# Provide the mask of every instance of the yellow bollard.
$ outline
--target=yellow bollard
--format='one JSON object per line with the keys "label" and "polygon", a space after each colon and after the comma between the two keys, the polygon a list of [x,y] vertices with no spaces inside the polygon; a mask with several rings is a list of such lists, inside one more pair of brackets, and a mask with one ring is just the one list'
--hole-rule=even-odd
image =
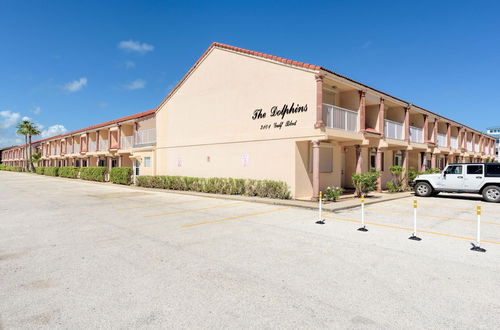
{"label": "yellow bollard", "polygon": [[365,196],[364,193],[361,197],[361,225],[363,226],[357,229],[358,231],[367,232],[368,230],[367,228],[366,230],[365,221],[364,206],[365,200]]}
{"label": "yellow bollard", "polygon": [[471,243],[473,247],[470,249],[473,251],[482,252],[486,252],[486,250],[485,249],[480,247],[481,242],[480,241],[480,229],[481,211],[481,207],[479,204],[476,208],[477,220],[477,230],[476,245],[473,243]]}
{"label": "yellow bollard", "polygon": [[417,199],[413,200],[414,218],[413,231],[412,236],[409,237],[410,240],[420,241],[422,239],[416,236],[417,232]]}

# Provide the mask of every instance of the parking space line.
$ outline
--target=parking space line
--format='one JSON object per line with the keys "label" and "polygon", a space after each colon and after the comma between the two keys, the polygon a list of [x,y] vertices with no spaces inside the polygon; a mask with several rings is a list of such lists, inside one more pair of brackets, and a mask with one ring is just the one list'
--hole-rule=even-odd
{"label": "parking space line", "polygon": [[143,217],[155,217],[167,215],[179,214],[193,212],[205,210],[209,209],[220,208],[228,207],[240,204],[247,203],[247,202],[240,201],[240,202],[229,203],[207,207],[195,209],[180,210],[178,211],[167,212],[156,214],[146,215]]}
{"label": "parking space line", "polygon": [[[477,220],[466,219],[462,218],[453,217],[441,216],[432,215],[424,214],[419,213],[419,216],[431,218],[434,218],[446,220],[460,221],[465,222],[475,223]],[[377,208],[368,208],[367,211],[372,211],[386,213],[397,214],[401,214],[410,216],[413,213],[409,212],[395,211]],[[488,221],[485,221],[481,220],[481,223],[484,223],[496,225],[500,226],[500,223]]]}
{"label": "parking space line", "polygon": [[183,204],[192,202],[196,202],[203,201],[203,199],[197,199],[195,200],[176,201],[172,201],[154,204],[144,205],[132,207],[121,208],[117,208],[117,210],[123,210],[138,209],[152,207],[167,205],[172,204]]}
{"label": "parking space line", "polygon": [[254,213],[237,216],[229,217],[220,219],[205,221],[203,222],[190,224],[182,225],[181,228],[188,228],[196,226],[221,222],[233,220],[235,220],[248,217],[255,216],[272,213],[290,209],[290,207],[286,207],[284,208],[280,208],[272,210]]}
{"label": "parking space line", "polygon": [[[449,206],[439,205],[422,202],[418,202],[421,207],[435,207],[451,209],[459,211],[470,211],[475,214],[475,208],[478,204],[472,205],[471,204],[471,208],[460,208]],[[411,204],[410,202],[404,203],[406,202],[399,202],[395,201],[394,204],[406,205],[410,206]],[[497,213],[499,212],[485,211],[484,210],[481,212],[486,213]]]}
{"label": "parking space line", "polygon": [[[425,230],[419,229],[418,232],[421,233],[425,233],[433,235],[441,236],[459,239],[475,242],[476,238],[444,233]],[[403,230],[412,232],[413,228],[397,226],[372,222],[364,222],[368,225],[383,227],[394,229]],[[325,215],[322,216],[329,219],[355,223],[360,223],[360,220],[356,220],[347,218],[336,217]],[[500,245],[500,242],[495,241],[483,240],[482,238],[481,243],[488,243],[493,244]]]}

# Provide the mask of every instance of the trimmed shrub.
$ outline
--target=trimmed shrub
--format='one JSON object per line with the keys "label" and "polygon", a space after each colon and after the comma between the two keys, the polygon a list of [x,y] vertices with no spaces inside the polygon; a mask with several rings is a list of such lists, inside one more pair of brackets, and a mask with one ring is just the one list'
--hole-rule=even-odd
{"label": "trimmed shrub", "polygon": [[129,167],[115,167],[111,169],[110,174],[110,181],[113,183],[129,185],[132,183],[132,179],[133,169]]}
{"label": "trimmed shrub", "polygon": [[68,167],[63,167],[59,168],[58,175],[58,176],[68,178],[77,178],[79,173],[79,169],[78,167],[66,166]]}
{"label": "trimmed shrub", "polygon": [[323,195],[323,199],[329,201],[337,201],[339,197],[343,194],[344,189],[340,187],[327,187]]}
{"label": "trimmed shrub", "polygon": [[107,168],[105,167],[82,167],[80,171],[80,179],[94,181],[104,182],[105,180],[105,176],[107,172]]}
{"label": "trimmed shrub", "polygon": [[37,174],[44,175],[44,173],[45,167],[37,166],[39,167],[35,167],[35,173]]}
{"label": "trimmed shrub", "polygon": [[175,190],[192,191],[221,194],[254,196],[281,199],[289,199],[290,195],[289,186],[283,181],[243,179],[227,178],[202,178],[192,177],[170,176],[139,176],[137,179],[137,185],[142,187],[157,188]]}
{"label": "trimmed shrub", "polygon": [[44,171],[44,175],[53,176],[58,176],[59,170],[59,169],[60,168],[56,167],[48,166],[50,167],[45,167]]}
{"label": "trimmed shrub", "polygon": [[352,178],[353,184],[355,188],[355,193],[356,197],[360,197],[363,195],[367,195],[369,191],[374,191],[376,188],[377,179],[380,177],[380,173],[374,170],[366,173],[352,174]]}
{"label": "trimmed shrub", "polygon": [[4,165],[0,165],[0,170],[10,171],[15,172],[22,172],[23,170],[23,168],[18,166],[12,166]]}

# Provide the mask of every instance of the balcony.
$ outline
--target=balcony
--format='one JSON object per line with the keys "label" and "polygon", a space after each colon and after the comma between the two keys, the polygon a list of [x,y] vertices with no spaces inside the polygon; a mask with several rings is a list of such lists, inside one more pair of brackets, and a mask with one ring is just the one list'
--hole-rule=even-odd
{"label": "balcony", "polygon": [[472,143],[473,142],[469,141],[467,143],[467,151],[472,152]]}
{"label": "balcony", "polygon": [[109,144],[108,140],[99,140],[99,151],[107,151],[109,148]]}
{"label": "balcony", "polygon": [[55,149],[56,151],[55,147],[51,147],[50,151],[50,155],[55,155]]}
{"label": "balcony", "polygon": [[388,138],[403,140],[403,124],[401,123],[389,120],[385,120],[385,136]]}
{"label": "balcony", "polygon": [[96,141],[89,141],[88,147],[88,151],[91,152],[96,152]]}
{"label": "balcony", "polygon": [[459,138],[451,136],[453,137],[450,138],[450,142],[451,148],[456,149],[458,149],[458,139]]}
{"label": "balcony", "polygon": [[151,129],[135,131],[135,140],[134,145],[143,145],[152,144],[156,143],[156,130],[157,129],[153,128]]}
{"label": "balcony", "polygon": [[80,144],[74,144],[73,153],[80,153],[81,147],[80,149]]}
{"label": "balcony", "polygon": [[351,131],[358,131],[358,113],[354,111],[346,109],[336,106],[328,104],[323,104],[323,120],[326,126],[326,127],[344,130]]}
{"label": "balcony", "polygon": [[424,143],[423,134],[423,129],[421,128],[410,126],[410,140],[411,142],[420,143]]}
{"label": "balcony", "polygon": [[120,149],[131,149],[133,146],[133,136],[122,136],[121,139]]}
{"label": "balcony", "polygon": [[479,143],[475,143],[474,146],[474,150],[476,153],[480,152],[480,150]]}
{"label": "balcony", "polygon": [[438,132],[437,136],[437,140],[438,146],[443,147],[447,147],[447,135],[445,134],[439,134]]}

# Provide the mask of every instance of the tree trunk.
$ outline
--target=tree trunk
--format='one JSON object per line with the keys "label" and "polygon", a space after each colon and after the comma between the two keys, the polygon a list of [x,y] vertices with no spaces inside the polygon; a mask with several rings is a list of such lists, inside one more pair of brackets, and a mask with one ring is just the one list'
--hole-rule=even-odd
{"label": "tree trunk", "polygon": [[34,172],[34,168],[31,157],[32,157],[32,147],[31,149],[32,141],[32,137],[29,133],[28,138],[28,163],[29,171]]}
{"label": "tree trunk", "polygon": [[24,155],[23,155],[25,160],[23,162],[23,167],[24,171],[28,171],[28,166],[27,153],[27,149],[26,147],[28,143],[27,141],[28,139],[27,135],[25,135],[25,144]]}

